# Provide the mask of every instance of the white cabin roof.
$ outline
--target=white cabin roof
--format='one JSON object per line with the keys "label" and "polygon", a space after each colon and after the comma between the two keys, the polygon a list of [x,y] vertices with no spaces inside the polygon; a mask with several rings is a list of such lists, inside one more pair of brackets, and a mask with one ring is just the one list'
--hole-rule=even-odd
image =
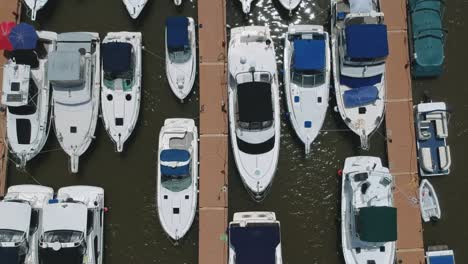
{"label": "white cabin roof", "polygon": [[30,77],[30,66],[26,65],[22,65],[10,63],[5,65],[3,74],[4,78],[3,81],[3,85],[2,104],[9,106],[19,106],[26,105],[28,102],[29,85]]}
{"label": "white cabin roof", "polygon": [[31,207],[28,203],[12,202],[7,202],[5,201],[0,203],[0,229],[7,229],[21,231],[26,232],[29,230],[31,215]]}
{"label": "white cabin roof", "polygon": [[72,203],[61,202],[54,204],[48,204],[44,207],[43,214],[43,231],[45,232],[57,230],[67,230],[80,231],[84,233],[86,232],[87,220],[87,208],[85,204],[79,203]]}

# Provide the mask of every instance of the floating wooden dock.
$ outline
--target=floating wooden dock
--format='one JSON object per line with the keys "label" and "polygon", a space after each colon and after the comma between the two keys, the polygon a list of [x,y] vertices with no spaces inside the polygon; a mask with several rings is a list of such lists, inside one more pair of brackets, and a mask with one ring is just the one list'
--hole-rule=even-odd
{"label": "floating wooden dock", "polygon": [[412,90],[408,44],[406,0],[381,0],[382,7],[388,29],[388,33],[390,54],[387,61],[386,78],[387,95],[386,110],[387,148],[390,169],[395,178],[396,187],[394,193],[396,207],[398,208],[398,221],[397,264],[419,264],[425,263],[424,252],[423,233],[418,198],[419,179],[418,172],[413,109]]}
{"label": "floating wooden dock", "polygon": [[226,39],[226,5],[225,0],[198,0],[199,36],[200,123],[200,154],[199,215],[199,263],[213,263],[220,264],[227,263],[227,247],[226,234],[228,218],[228,127],[227,104],[227,71],[226,64],[227,60]]}
{"label": "floating wooden dock", "polygon": [[[8,160],[8,147],[6,141],[6,125],[5,112],[0,112],[0,138],[1,136],[0,145],[0,196],[4,196],[6,189],[7,164]],[[0,22],[7,21],[12,21],[19,22],[20,17],[21,5],[21,1],[15,0],[1,0],[0,17]],[[3,88],[3,68],[0,72],[0,92]],[[6,59],[3,55],[3,50],[0,56],[0,65],[4,65],[6,63]]]}

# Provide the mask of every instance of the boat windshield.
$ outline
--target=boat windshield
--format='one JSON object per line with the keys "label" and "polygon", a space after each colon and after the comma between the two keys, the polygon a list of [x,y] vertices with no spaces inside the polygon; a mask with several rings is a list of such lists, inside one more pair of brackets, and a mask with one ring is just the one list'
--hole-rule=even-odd
{"label": "boat windshield", "polygon": [[162,186],[170,191],[175,192],[179,192],[184,190],[190,187],[192,183],[192,179],[190,174],[180,175],[174,176],[176,175],[168,175],[162,174],[161,178],[161,182]]}
{"label": "boat windshield", "polygon": [[25,232],[20,231],[16,230],[2,229],[0,229],[0,243],[13,243],[15,244],[23,242],[25,240],[26,236]]}
{"label": "boat windshield", "polygon": [[28,98],[28,102],[26,105],[18,106],[8,106],[8,112],[15,115],[30,115],[36,113],[37,109],[38,94],[39,92],[38,88],[34,80],[30,79],[29,85]]}
{"label": "boat windshield", "polygon": [[189,48],[185,48],[181,49],[173,50],[168,50],[170,61],[176,63],[183,63],[188,61],[191,57],[191,49]]}
{"label": "boat windshield", "polygon": [[84,233],[79,231],[65,230],[53,230],[55,231],[51,231],[45,232],[42,238],[42,242],[47,243],[53,243],[57,242],[62,243],[73,243],[80,242],[83,238]]}
{"label": "boat windshield", "polygon": [[300,71],[292,71],[291,74],[291,79],[293,83],[299,86],[306,88],[311,88],[319,86],[325,83],[325,79],[324,72],[322,71],[318,71],[312,70],[314,71],[306,71],[308,72]]}

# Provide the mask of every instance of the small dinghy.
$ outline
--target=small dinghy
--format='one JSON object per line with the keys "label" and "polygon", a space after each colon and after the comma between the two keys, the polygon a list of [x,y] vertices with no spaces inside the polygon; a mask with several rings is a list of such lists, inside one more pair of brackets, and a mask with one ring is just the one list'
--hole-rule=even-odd
{"label": "small dinghy", "polygon": [[455,264],[455,259],[454,252],[453,250],[449,250],[448,246],[444,245],[441,245],[437,246],[430,246],[428,247],[428,251],[426,253],[426,260],[427,264]]}
{"label": "small dinghy", "polygon": [[147,2],[147,0],[123,0],[123,2],[126,7],[129,14],[133,19],[137,19],[140,14],[144,8]]}
{"label": "small dinghy", "polygon": [[282,256],[281,235],[280,222],[277,220],[274,212],[243,212],[241,213],[234,213],[233,221],[229,223],[229,264],[265,263],[272,264],[283,264]]}
{"label": "small dinghy", "polygon": [[249,14],[251,9],[251,5],[253,1],[254,0],[238,0],[241,2],[242,6],[242,7],[244,14]]}
{"label": "small dinghy", "polygon": [[142,58],[141,46],[142,38],[141,33],[131,32],[114,32],[107,34],[103,41],[102,48],[101,97],[101,106],[103,119],[106,130],[114,143],[118,152],[122,152],[124,144],[133,132],[139,115],[141,96]]}
{"label": "small dinghy", "polygon": [[284,8],[291,12],[293,10],[297,8],[301,2],[301,0],[279,0],[279,1]]}
{"label": "small dinghy", "polygon": [[165,231],[171,239],[176,241],[184,237],[190,228],[194,220],[197,208],[198,180],[198,134],[195,122],[191,119],[166,119],[159,136],[158,164],[157,193],[157,203],[159,219],[162,226]]}
{"label": "small dinghy", "polygon": [[59,189],[57,194],[57,198],[49,201],[49,203],[44,206],[43,221],[39,244],[39,263],[70,263],[102,264],[104,255],[103,233],[104,229],[104,191],[101,187],[85,186],[72,186]]}
{"label": "small dinghy", "polygon": [[386,94],[385,75],[386,60],[389,53],[388,45],[387,28],[384,22],[384,14],[380,12],[380,5],[379,0],[331,0],[331,7],[332,11],[331,18],[331,36],[333,64],[334,88],[338,110],[344,122],[354,133],[360,137],[362,149],[369,150],[369,138],[379,127],[384,119]]}
{"label": "small dinghy", "polygon": [[437,195],[432,185],[428,180],[424,179],[420,184],[419,193],[419,197],[421,213],[423,218],[424,222],[435,221],[439,220],[441,217],[441,211]]}
{"label": "small dinghy", "polygon": [[41,9],[47,4],[48,0],[23,0],[26,5],[29,9],[30,15],[31,20],[34,21],[36,20],[36,16],[38,11]]}
{"label": "small dinghy", "polygon": [[342,176],[341,228],[342,246],[344,259],[346,264],[360,264],[367,263],[394,264],[395,260],[397,233],[397,210],[394,206],[393,192],[394,180],[388,169],[382,165],[380,158],[376,157],[362,156],[346,158]]}
{"label": "small dinghy", "polygon": [[447,110],[446,104],[442,102],[432,102],[428,103],[422,103],[415,106],[415,116],[416,127],[419,169],[421,177],[446,175],[450,174],[451,160],[450,148],[447,143],[448,133],[448,125],[449,113]]}
{"label": "small dinghy", "polygon": [[197,60],[196,57],[196,36],[194,20],[189,17],[169,17],[166,21],[166,73],[169,84],[174,94],[182,101],[188,96],[193,87],[196,75]]}
{"label": "small dinghy", "polygon": [[298,136],[304,144],[306,154],[309,153],[311,144],[317,136],[321,129],[325,119],[328,106],[329,96],[330,74],[330,62],[329,39],[328,33],[324,31],[322,26],[304,25],[290,25],[285,38],[284,61],[284,79],[287,103],[290,121]]}
{"label": "small dinghy", "polygon": [[259,201],[264,200],[276,173],[279,155],[280,141],[280,117],[279,90],[275,48],[268,27],[260,26],[245,26],[231,29],[231,39],[229,44],[228,59],[229,80],[228,85],[229,121],[231,143],[236,165],[242,180],[248,192],[254,200]]}
{"label": "small dinghy", "polygon": [[38,243],[42,228],[42,223],[43,207],[49,200],[53,198],[53,189],[48,187],[35,185],[18,185],[9,187],[6,195],[0,203],[0,259],[2,264],[34,264],[39,263],[38,256]]}
{"label": "small dinghy", "polygon": [[36,156],[41,151],[47,140],[50,126],[50,83],[47,77],[47,66],[49,55],[55,48],[57,38],[57,34],[53,32],[39,31],[37,33],[39,40],[35,49],[19,50],[12,51],[9,62],[4,66],[2,103],[7,107],[6,119],[7,133],[7,138],[9,146],[9,150],[18,161],[18,166],[24,168],[27,162]]}
{"label": "small dinghy", "polygon": [[93,140],[98,118],[100,98],[100,41],[98,33],[80,32],[75,33],[63,33],[58,35],[57,48],[50,56],[48,67],[48,77],[51,83],[53,90],[53,110],[54,125],[57,138],[62,148],[70,157],[70,169],[72,173],[78,173],[79,158],[88,148]]}

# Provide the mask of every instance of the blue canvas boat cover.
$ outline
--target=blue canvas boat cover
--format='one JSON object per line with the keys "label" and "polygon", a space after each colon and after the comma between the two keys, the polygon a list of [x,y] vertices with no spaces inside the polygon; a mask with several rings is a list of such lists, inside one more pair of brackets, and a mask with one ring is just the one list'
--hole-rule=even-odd
{"label": "blue canvas boat cover", "polygon": [[354,24],[346,27],[345,33],[346,33],[347,56],[352,58],[359,59],[369,59],[385,57],[389,54],[387,32],[387,26],[383,24]]}
{"label": "blue canvas boat cover", "polygon": [[162,175],[171,176],[182,176],[189,175],[190,173],[190,163],[182,166],[173,167],[161,165],[161,173]]}
{"label": "blue canvas boat cover", "polygon": [[264,264],[276,264],[276,248],[280,242],[280,229],[278,224],[264,224],[252,226],[242,227],[236,225],[230,226],[229,234],[230,244],[234,248],[236,255],[236,264],[249,264],[253,263]]}
{"label": "blue canvas boat cover", "polygon": [[295,70],[303,71],[314,70],[323,70],[325,66],[325,40],[294,40],[294,62],[293,66]]}
{"label": "blue canvas boat cover", "polygon": [[183,49],[189,46],[189,41],[188,28],[189,22],[188,18],[184,17],[168,17],[166,20],[167,43],[169,50],[178,50]]}
{"label": "blue canvas boat cover", "polygon": [[340,78],[340,84],[345,85],[351,88],[358,88],[368,86],[373,86],[381,82],[382,78],[382,74],[364,78],[358,78],[341,75]]}
{"label": "blue canvas boat cover", "polygon": [[427,259],[429,260],[428,264],[454,264],[455,262],[454,257],[451,255],[447,255],[445,256],[431,256]]}
{"label": "blue canvas boat cover", "polygon": [[189,160],[190,158],[190,154],[187,150],[177,149],[168,149],[161,151],[160,158],[160,160],[163,162],[185,162]]}
{"label": "blue canvas boat cover", "polygon": [[0,263],[5,264],[19,264],[20,262],[21,257],[20,256],[19,247],[0,247],[0,259],[3,261]]}
{"label": "blue canvas boat cover", "polygon": [[108,43],[104,43],[102,46],[103,59],[103,63],[104,71],[114,74],[119,74],[127,72],[131,69],[131,59],[132,45],[129,43],[113,42]]}
{"label": "blue canvas boat cover", "polygon": [[346,108],[360,107],[363,106],[370,104],[374,102],[378,99],[378,89],[374,86],[367,86],[365,87],[364,87],[348,90],[344,92],[344,104]]}

